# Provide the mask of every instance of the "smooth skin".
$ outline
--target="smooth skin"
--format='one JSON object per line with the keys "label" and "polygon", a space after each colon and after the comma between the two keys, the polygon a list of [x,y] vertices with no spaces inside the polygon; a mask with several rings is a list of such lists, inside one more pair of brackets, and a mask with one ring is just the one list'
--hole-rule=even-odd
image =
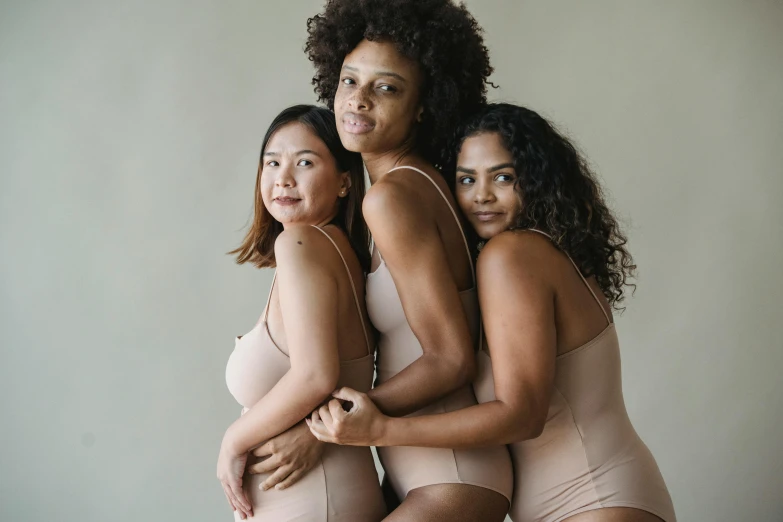
{"label": "smooth skin", "polygon": [[[325,225],[337,215],[339,198],[345,197],[350,189],[349,173],[340,173],[326,145],[303,124],[290,123],[277,131],[270,140],[262,158],[261,171],[261,191],[264,205],[273,217],[284,225],[284,230],[276,239],[277,280],[270,304],[268,324],[272,338],[288,347],[291,369],[268,393],[227,429],[219,453],[217,472],[230,505],[243,519],[252,515],[252,506],[241,487],[249,451],[300,422],[327,398],[338,382],[341,360],[361,358],[367,354],[361,321],[356,315],[350,282],[338,253],[323,234],[307,225]],[[339,245],[347,260],[358,291],[363,291],[363,276],[361,268],[344,234],[334,226],[325,229]]]}
{"label": "smooth skin", "polygon": [[[364,40],[346,57],[334,103],[339,134],[345,147],[361,153],[373,185],[364,199],[363,214],[397,288],[407,320],[422,347],[423,355],[398,374],[370,391],[369,398],[387,415],[398,416],[412,413],[470,382],[475,374],[474,348],[459,293],[474,286],[462,236],[450,211],[429,181],[410,169],[388,172],[397,166],[414,166],[429,173],[444,193],[449,194],[448,186],[435,169],[416,153],[414,147],[417,125],[423,111],[420,101],[421,75],[418,64],[401,55],[391,43]],[[386,520],[393,521],[482,521],[503,520],[509,502],[500,494],[485,488],[460,484],[437,484],[412,490]],[[376,256],[373,270],[381,260]]]}
{"label": "smooth skin", "polygon": [[[319,440],[335,443],[368,446],[410,446],[466,448],[510,443],[539,437],[545,424],[554,380],[556,357],[577,348],[594,338],[606,328],[606,319],[567,257],[542,236],[533,232],[509,230],[523,203],[513,187],[518,175],[514,168],[512,156],[497,133],[485,133],[465,139],[460,151],[456,175],[456,195],[461,209],[481,238],[487,240],[477,264],[479,296],[488,349],[491,354],[496,400],[445,414],[404,418],[386,416],[367,395],[345,388],[338,390],[331,401],[307,422]],[[631,508],[611,508],[587,512],[569,518],[569,522],[660,522],[659,518],[647,512]],[[593,277],[588,281],[607,313],[612,312]],[[348,412],[342,411],[341,401],[351,401],[354,407]]]}

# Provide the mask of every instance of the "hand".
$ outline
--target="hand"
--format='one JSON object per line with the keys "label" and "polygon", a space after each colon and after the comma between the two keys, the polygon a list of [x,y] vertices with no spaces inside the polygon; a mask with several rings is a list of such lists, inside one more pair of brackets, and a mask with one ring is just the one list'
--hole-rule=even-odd
{"label": "hand", "polygon": [[[344,445],[367,446],[379,445],[383,437],[389,417],[384,416],[367,395],[349,388],[341,388],[332,394],[335,398],[312,414],[311,418],[307,419],[310,430],[316,438],[320,441]],[[349,411],[345,411],[343,407],[343,400],[353,403]]]}
{"label": "hand", "polygon": [[314,437],[304,422],[300,422],[286,431],[271,439],[254,450],[253,454],[258,457],[269,457],[264,460],[248,467],[248,472],[252,474],[259,474],[274,471],[263,483],[259,485],[259,489],[267,490],[273,487],[280,490],[290,487],[320,462],[320,458],[325,445]]}
{"label": "hand", "polygon": [[229,433],[227,432],[222,442],[217,465],[217,476],[221,483],[225,494],[229,503],[234,511],[239,513],[240,518],[243,520],[249,516],[253,516],[252,506],[245,494],[243,488],[243,476],[248,456],[248,453],[240,453],[233,451]]}

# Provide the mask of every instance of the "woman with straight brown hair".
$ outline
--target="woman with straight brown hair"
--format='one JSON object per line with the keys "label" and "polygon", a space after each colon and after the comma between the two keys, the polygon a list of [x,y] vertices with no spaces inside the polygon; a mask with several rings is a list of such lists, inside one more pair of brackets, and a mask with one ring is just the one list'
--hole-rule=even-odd
{"label": "woman with straight brown hair", "polygon": [[243,408],[242,416],[226,430],[218,460],[217,473],[236,518],[269,521],[301,520],[331,522],[369,522],[383,519],[386,510],[369,448],[346,448],[334,445],[323,447],[314,467],[294,471],[290,480],[298,482],[290,488],[261,489],[269,473],[246,475],[246,465],[255,466],[258,456],[249,457],[249,452],[300,422],[340,384],[370,390],[374,368],[374,340],[364,303],[364,273],[369,267],[368,234],[360,212],[364,190],[364,174],[360,157],[342,147],[335,128],[334,115],[326,109],[301,104],[284,110],[272,123],[263,141],[255,194],[255,218],[243,243],[235,252],[239,263],[250,262],[260,268],[275,267],[276,271],[263,315],[251,332],[237,339],[225,373],[228,388]]}

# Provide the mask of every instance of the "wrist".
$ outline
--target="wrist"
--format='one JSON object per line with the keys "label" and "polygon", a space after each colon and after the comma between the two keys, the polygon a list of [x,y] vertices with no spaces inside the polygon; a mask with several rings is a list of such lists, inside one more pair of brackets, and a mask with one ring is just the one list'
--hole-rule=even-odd
{"label": "wrist", "polygon": [[237,433],[236,424],[234,423],[227,429],[222,442],[223,446],[228,453],[232,455],[239,455],[247,453],[248,449],[242,449],[239,438]]}
{"label": "wrist", "polygon": [[402,419],[381,415],[377,421],[374,439],[371,445],[374,446],[389,446],[393,445],[394,434],[397,428],[399,423]]}

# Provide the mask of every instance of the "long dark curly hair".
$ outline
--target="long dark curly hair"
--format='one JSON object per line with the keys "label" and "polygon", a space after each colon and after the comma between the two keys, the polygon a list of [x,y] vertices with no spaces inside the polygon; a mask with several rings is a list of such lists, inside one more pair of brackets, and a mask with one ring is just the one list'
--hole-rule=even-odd
{"label": "long dark curly hair", "polygon": [[454,176],[457,156],[465,139],[483,133],[498,133],[513,157],[517,178],[515,187],[522,200],[522,209],[513,228],[520,229],[536,228],[550,235],[555,245],[571,257],[585,277],[594,276],[603,293],[615,310],[622,311],[621,303],[624,298],[624,287],[636,288],[629,280],[635,276],[636,266],[631,255],[625,247],[627,239],[604,200],[603,192],[586,160],[571,142],[559,132],[549,121],[530,109],[506,103],[497,103],[488,105],[459,126],[449,147],[444,173]]}
{"label": "long dark curly hair", "polygon": [[484,44],[481,28],[463,4],[456,5],[450,0],[328,0],[322,13],[307,20],[308,37],[305,51],[317,70],[312,81],[319,100],[325,102],[332,111],[344,58],[363,40],[393,42],[401,54],[419,63],[423,76],[421,100],[424,111],[417,135],[417,152],[437,167],[443,163],[442,153],[449,138],[460,121],[477,110],[485,103],[488,78],[492,72],[488,50]]}

